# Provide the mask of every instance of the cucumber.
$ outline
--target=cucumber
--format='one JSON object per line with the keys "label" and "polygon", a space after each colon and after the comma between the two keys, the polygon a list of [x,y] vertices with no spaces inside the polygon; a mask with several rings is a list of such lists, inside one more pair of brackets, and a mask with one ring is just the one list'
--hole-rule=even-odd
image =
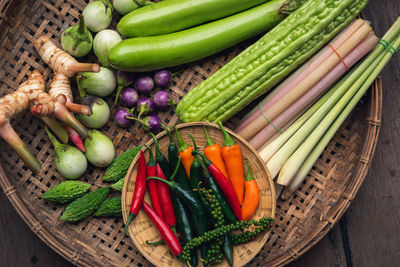
{"label": "cucumber", "polygon": [[103,187],[90,192],[77,199],[73,202],[67,206],[64,212],[60,218],[61,221],[76,222],[81,220],[92,214],[96,210],[98,209],[101,204],[106,199],[110,189],[109,187]]}
{"label": "cucumber", "polygon": [[41,197],[41,198],[46,200],[49,201],[59,203],[67,203],[73,201],[87,192],[91,186],[90,184],[84,183],[80,181],[64,181],[46,191]]}
{"label": "cucumber", "polygon": [[218,122],[227,120],[253,100],[265,93],[269,90],[304,62],[332,38],[359,14],[369,0],[314,0],[307,2],[271,31],[224,66],[210,77],[198,85],[185,96],[178,105],[176,110],[181,122],[202,121]]}
{"label": "cucumber", "polygon": [[117,25],[118,31],[124,36],[128,37],[151,36],[160,35],[175,32],[234,14],[268,1],[269,0],[181,0],[166,0],[137,9],[124,16]]}
{"label": "cucumber", "polygon": [[109,58],[111,66],[117,69],[127,71],[149,71],[182,64],[194,61],[211,55],[223,50],[249,38],[266,31],[273,27],[285,18],[286,14],[297,8],[302,3],[306,0],[273,0],[238,14],[213,22],[182,31],[158,36],[132,38],[124,40],[113,47],[110,52]]}
{"label": "cucumber", "polygon": [[120,217],[122,216],[121,197],[122,196],[118,196],[108,199],[106,199],[100,206],[97,211],[96,210],[95,216],[102,217],[114,217],[112,216]]}

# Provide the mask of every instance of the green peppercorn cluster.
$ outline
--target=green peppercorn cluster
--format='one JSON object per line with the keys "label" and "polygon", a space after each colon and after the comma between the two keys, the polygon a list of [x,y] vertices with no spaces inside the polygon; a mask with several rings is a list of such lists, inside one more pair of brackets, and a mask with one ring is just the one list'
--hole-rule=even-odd
{"label": "green peppercorn cluster", "polygon": [[191,250],[200,246],[205,243],[212,241],[218,238],[222,237],[230,232],[239,230],[243,231],[252,225],[257,226],[261,226],[268,227],[264,229],[266,230],[272,224],[273,219],[268,217],[264,217],[259,220],[239,221],[235,223],[227,225],[222,226],[213,230],[207,232],[203,235],[195,238],[188,242],[184,247],[182,251],[182,258],[185,260],[190,260],[190,252]]}
{"label": "green peppercorn cluster", "polygon": [[238,245],[243,244],[249,242],[255,238],[258,235],[269,229],[272,223],[273,219],[271,218],[263,218],[259,221],[254,223],[253,225],[257,227],[254,231],[249,231],[249,230],[242,232],[244,233],[236,234],[232,235],[232,241],[234,245]]}
{"label": "green peppercorn cluster", "polygon": [[[223,216],[222,208],[219,203],[216,197],[213,193],[211,189],[209,190],[202,190],[201,193],[204,197],[209,203],[211,208],[211,214],[215,221],[215,225],[214,223],[215,228],[222,227],[225,223],[224,214]],[[211,246],[207,252],[207,256],[204,260],[204,266],[210,266],[214,261],[218,263],[222,262],[223,256],[221,249],[224,241],[223,236],[216,239]]]}

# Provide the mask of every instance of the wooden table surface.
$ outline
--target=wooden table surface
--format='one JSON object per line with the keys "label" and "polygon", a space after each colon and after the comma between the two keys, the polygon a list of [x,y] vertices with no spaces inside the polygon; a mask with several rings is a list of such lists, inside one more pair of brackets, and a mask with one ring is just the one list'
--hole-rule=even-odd
{"label": "wooden table surface", "polygon": [[[400,158],[397,154],[400,150],[400,54],[385,68],[382,74],[384,91],[382,128],[375,156],[369,173],[354,202],[340,221],[327,236],[308,252],[290,265],[291,267],[304,266],[347,266],[400,266]],[[70,266],[72,265],[49,248],[37,237],[31,231],[15,211],[2,191],[0,195],[0,227],[1,231],[0,242],[0,266]],[[366,18],[371,21],[374,29],[378,36],[382,36],[400,14],[400,0],[371,0],[365,11]]]}

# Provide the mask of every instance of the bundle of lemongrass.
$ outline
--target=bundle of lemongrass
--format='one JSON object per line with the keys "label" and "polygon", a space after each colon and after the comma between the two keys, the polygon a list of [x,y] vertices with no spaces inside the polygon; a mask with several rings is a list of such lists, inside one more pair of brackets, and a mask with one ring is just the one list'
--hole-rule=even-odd
{"label": "bundle of lemongrass", "polygon": [[271,93],[254,109],[245,117],[239,125],[236,130],[240,135],[246,139],[257,149],[259,149],[269,143],[278,132],[277,129],[287,127],[307,109],[332,85],[350,68],[369,52],[371,51],[378,41],[378,39],[373,33],[371,28],[367,22],[361,19],[359,19],[354,22],[335,39],[296,72],[287,79]]}
{"label": "bundle of lemongrass", "polygon": [[[299,118],[282,133],[271,141],[260,150],[260,155],[267,164],[267,166],[273,178],[277,177],[276,185],[287,187],[280,197],[286,200],[292,193],[296,191],[308,174],[314,164],[337,131],[388,62],[396,53],[400,45],[400,17],[394,24],[375,48],[360,64],[351,71],[334,86]],[[349,29],[355,25],[353,24]]]}

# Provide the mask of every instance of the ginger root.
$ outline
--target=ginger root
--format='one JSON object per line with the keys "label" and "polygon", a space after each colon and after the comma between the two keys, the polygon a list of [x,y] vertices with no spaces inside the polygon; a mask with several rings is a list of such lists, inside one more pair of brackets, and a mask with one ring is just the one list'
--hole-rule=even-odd
{"label": "ginger root", "polygon": [[34,46],[37,51],[39,55],[45,63],[51,67],[55,73],[61,73],[70,78],[77,72],[83,72],[87,71],[94,72],[99,72],[101,67],[97,64],[87,63],[80,63],[74,59],[71,55],[57,47],[47,36],[42,36],[34,42]]}

